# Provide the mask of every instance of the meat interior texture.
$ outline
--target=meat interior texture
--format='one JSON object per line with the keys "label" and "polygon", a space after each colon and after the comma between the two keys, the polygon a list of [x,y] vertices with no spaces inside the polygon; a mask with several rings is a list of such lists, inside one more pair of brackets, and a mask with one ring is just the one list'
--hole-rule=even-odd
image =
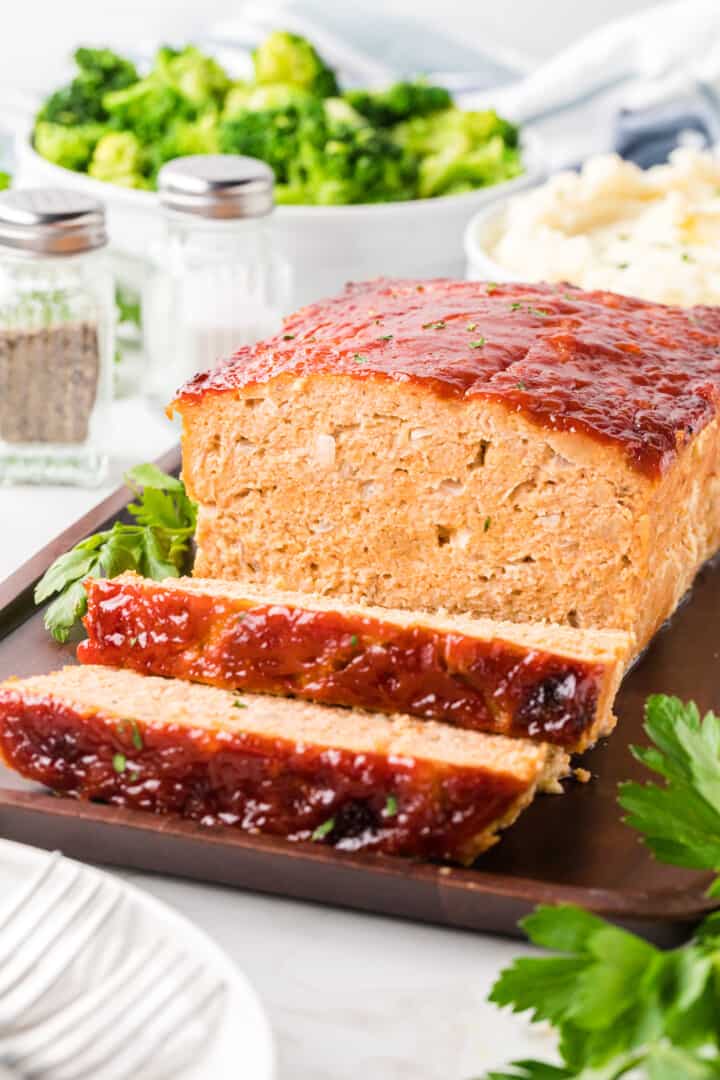
{"label": "meat interior texture", "polygon": [[584,631],[556,626],[498,623],[344,604],[318,596],[253,590],[242,584],[200,579],[172,579],[159,583],[127,573],[111,580],[88,579],[87,640],[80,644],[77,655],[82,662],[129,668],[152,675],[182,678],[227,688],[294,696],[335,705],[356,706],[382,712],[401,712],[470,729],[547,740],[577,752],[613,727],[612,703],[632,643],[626,634],[608,631]]}
{"label": "meat interior texture", "polygon": [[498,829],[510,824],[532,799],[538,786],[553,788],[567,769],[567,755],[548,745],[459,730],[446,725],[321,706],[288,699],[234,694],[223,690],[102,667],[84,666],[24,680],[12,680],[0,685],[0,758],[23,775],[70,796],[100,800],[157,813],[175,813],[208,825],[219,824],[301,840],[323,842],[348,850],[370,849],[392,854],[445,858],[468,863],[495,841]]}
{"label": "meat interior texture", "polygon": [[545,620],[582,627],[614,627],[634,634],[639,651],[676,606],[698,568],[720,546],[720,309],[673,309],[607,293],[588,293],[562,286],[489,285],[471,282],[378,282],[352,287],[343,296],[306,308],[288,320],[281,334],[187,384],[174,406],[183,414],[184,478],[199,506],[197,574],[411,609],[442,610],[514,621]]}

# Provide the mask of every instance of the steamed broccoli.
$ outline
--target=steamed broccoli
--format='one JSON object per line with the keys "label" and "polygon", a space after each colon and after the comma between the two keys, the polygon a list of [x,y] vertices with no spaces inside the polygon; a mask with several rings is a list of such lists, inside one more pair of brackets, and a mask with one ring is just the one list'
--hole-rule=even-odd
{"label": "steamed broccoli", "polygon": [[417,162],[414,156],[407,153],[386,134],[375,129],[346,102],[339,98],[330,98],[321,103],[315,100],[281,109],[246,111],[223,123],[220,130],[220,144],[223,151],[249,154],[263,159],[273,167],[277,181],[276,196],[280,203],[343,204],[412,198],[417,190]]}
{"label": "steamed broccoli", "polygon": [[188,46],[179,51],[165,46],[159,50],[156,57],[154,70],[167,85],[176,90],[179,95],[198,109],[220,105],[231,85],[231,80],[222,67],[212,58],[202,53],[195,46]]}
{"label": "steamed broccoli", "polygon": [[35,127],[33,139],[35,150],[52,163],[74,170],[84,171],[90,162],[96,145],[108,128],[100,123],[70,126],[38,120]]}
{"label": "steamed broccoli", "polygon": [[346,91],[343,95],[344,99],[373,124],[379,127],[388,127],[414,116],[423,116],[453,107],[451,96],[446,89],[418,82],[400,82],[383,91],[373,91],[358,89]]}
{"label": "steamed broccoli", "polygon": [[38,120],[69,126],[73,126],[104,121],[107,117],[103,104],[103,96],[106,92],[124,88],[137,81],[138,75],[134,65],[108,49],[79,48],[74,55],[78,71],[71,83],[52,94],[44,104],[38,115]]}
{"label": "steamed broccoli", "polygon": [[0,171],[0,191],[6,190],[10,187],[12,182],[12,178],[10,174],[4,171]]}
{"label": "steamed broccoli", "polygon": [[89,174],[96,179],[111,182],[124,187],[133,188],[148,188],[150,185],[144,173],[145,164],[142,146],[136,136],[129,132],[110,132],[102,136],[95,148],[88,170]]}
{"label": "steamed broccoli", "polygon": [[306,39],[287,31],[275,31],[254,51],[253,58],[256,84],[284,84],[308,91],[318,97],[336,96],[340,93],[335,72],[326,65],[315,49]]}
{"label": "steamed broccoli", "polygon": [[420,158],[419,183],[419,196],[423,198],[464,192],[512,178],[522,172],[522,165],[517,143],[517,129],[491,110],[480,112],[467,112],[454,108],[422,117],[415,117],[394,129],[394,139],[408,152]]}
{"label": "steamed broccoli", "polygon": [[279,203],[338,204],[397,200],[457,193],[509,179],[521,171],[516,129],[491,111],[466,113],[454,108],[447,90],[420,82],[402,82],[382,91],[350,90],[340,97],[336,76],[306,39],[280,30],[270,35],[253,54],[255,74],[253,82],[232,82],[222,67],[195,47],[159,49],[150,72],[141,79],[132,63],[105,49],[79,49],[75,55],[78,71],[71,84],[51,96],[38,114],[33,140],[39,153],[56,163],[125,186],[155,188],[158,169],[167,161],[190,154],[238,153],[260,158],[275,170]]}
{"label": "steamed broccoli", "polygon": [[273,109],[285,109],[292,105],[301,106],[318,99],[308,92],[285,84],[270,84],[259,86],[248,84],[234,84],[228,93],[224,103],[223,116],[229,120],[246,111],[259,111]]}
{"label": "steamed broccoli", "polygon": [[217,120],[213,113],[208,113],[196,121],[177,121],[172,124],[168,132],[148,150],[148,157],[151,163],[151,170],[153,179],[162,165],[176,158],[191,155],[219,153],[220,149]]}
{"label": "steamed broccoli", "polygon": [[154,72],[148,76],[125,89],[106,94],[102,100],[109,117],[109,123],[115,130],[132,132],[144,143],[151,143],[163,136],[172,122],[179,118],[186,119],[193,118],[194,111],[179,93]]}
{"label": "steamed broccoli", "polygon": [[278,185],[286,185],[291,183],[290,172],[298,159],[302,142],[309,141],[323,143],[325,130],[322,104],[311,97],[308,102],[300,105],[290,104],[284,107],[239,111],[231,118],[221,123],[219,131],[219,145],[221,152],[242,154],[261,159],[272,167]]}

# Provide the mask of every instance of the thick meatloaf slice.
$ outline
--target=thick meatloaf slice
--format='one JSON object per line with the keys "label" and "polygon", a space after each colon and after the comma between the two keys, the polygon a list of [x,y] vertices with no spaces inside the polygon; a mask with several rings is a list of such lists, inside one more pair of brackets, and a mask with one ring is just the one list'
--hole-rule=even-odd
{"label": "thick meatloaf slice", "polygon": [[720,545],[720,309],[664,307],[608,293],[588,293],[562,286],[487,285],[475,282],[378,282],[352,287],[340,297],[306,308],[288,320],[278,337],[242,352],[185,387],[174,404],[183,419],[184,478],[199,507],[197,575],[223,577],[395,607],[439,609],[514,621],[541,620],[634,632],[640,649],[686,592],[698,567]]}
{"label": "thick meatloaf slice", "polygon": [[470,862],[495,841],[498,829],[510,824],[531,800],[538,786],[553,787],[568,766],[564,752],[542,744],[465,731],[439,724],[331,708],[283,698],[239,695],[220,689],[88,665],[0,685],[0,755],[12,769],[59,792],[160,813],[174,813],[209,824],[220,823],[297,840],[319,840],[347,850],[368,849]]}
{"label": "thick meatloaf slice", "polygon": [[583,630],[538,624],[522,625],[358,606],[315,595],[262,591],[244,584],[200,579],[171,579],[158,583],[129,573],[110,580],[87,579],[88,611],[85,622],[89,638],[78,646],[81,662],[126,667],[148,674],[183,678],[226,688],[295,696],[328,704],[359,707],[389,713],[398,712],[481,731],[536,738],[579,751],[613,728],[612,702],[632,645],[629,636],[620,632]]}

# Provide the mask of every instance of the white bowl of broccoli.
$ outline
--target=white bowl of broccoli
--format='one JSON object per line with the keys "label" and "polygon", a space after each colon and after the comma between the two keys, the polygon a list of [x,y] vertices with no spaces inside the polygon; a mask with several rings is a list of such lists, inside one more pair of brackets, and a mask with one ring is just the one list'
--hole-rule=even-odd
{"label": "white bowl of broccoli", "polygon": [[420,82],[398,84],[385,90],[340,92],[335,75],[306,40],[278,30],[254,52],[254,81],[234,83],[217,62],[191,45],[181,50],[160,48],[150,71],[141,77],[133,64],[107,49],[77,49],[75,79],[49,96],[18,143],[19,183],[69,185],[97,195],[107,206],[112,243],[118,252],[143,257],[160,227],[155,181],[159,168],[168,160],[188,154],[227,152],[246,154],[266,160],[275,170],[278,208],[274,221],[279,244],[294,263],[297,304],[336,290],[346,281],[384,274],[390,276],[460,275],[462,268],[462,236],[465,225],[479,207],[534,180],[540,165],[513,125],[492,111],[466,112],[454,107],[447,90]]}

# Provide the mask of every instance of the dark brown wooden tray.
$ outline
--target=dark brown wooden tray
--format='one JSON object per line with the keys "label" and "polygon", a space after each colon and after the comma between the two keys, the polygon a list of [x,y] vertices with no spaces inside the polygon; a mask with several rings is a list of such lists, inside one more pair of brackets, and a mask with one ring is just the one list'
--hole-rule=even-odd
{"label": "dark brown wooden tray", "polygon": [[[629,753],[629,743],[645,741],[642,729],[643,702],[650,693],[664,692],[695,700],[701,709],[720,709],[720,563],[705,566],[690,596],[623,683],[617,706],[620,724],[611,738],[582,759],[594,776],[590,784],[569,783],[564,797],[540,797],[494,849],[468,871],[373,855],[338,853],[325,846],[291,844],[282,840],[244,835],[231,829],[211,830],[187,822],[53,797],[0,771],[0,835],[90,861],[158,872],[457,927],[515,934],[517,920],[539,902],[577,902],[666,945],[681,939],[711,905],[704,894],[709,876],[655,864],[632,830],[622,824],[615,797],[618,781],[648,775]],[[73,661],[74,646],[58,646],[51,641],[32,602],[32,587],[52,560],[83,537],[108,526],[122,514],[130,494],[123,488],[74,524],[0,586],[0,678],[44,672]],[[169,471],[179,466],[178,450],[158,462]]]}

